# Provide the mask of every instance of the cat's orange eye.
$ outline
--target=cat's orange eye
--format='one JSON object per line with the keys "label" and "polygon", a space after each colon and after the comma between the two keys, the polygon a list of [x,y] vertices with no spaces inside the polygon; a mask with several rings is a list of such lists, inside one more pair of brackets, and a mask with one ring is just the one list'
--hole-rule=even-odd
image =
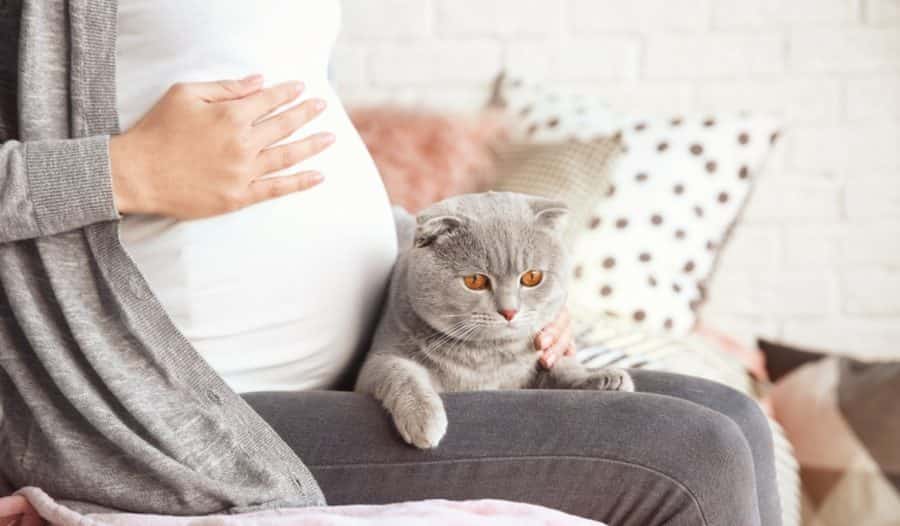
{"label": "cat's orange eye", "polygon": [[487,288],[489,283],[488,277],[482,274],[475,274],[467,276],[463,278],[465,286],[472,290],[483,290]]}
{"label": "cat's orange eye", "polygon": [[543,278],[543,273],[538,270],[530,270],[524,273],[523,273],[520,279],[521,284],[527,287],[532,287],[536,286],[542,282]]}

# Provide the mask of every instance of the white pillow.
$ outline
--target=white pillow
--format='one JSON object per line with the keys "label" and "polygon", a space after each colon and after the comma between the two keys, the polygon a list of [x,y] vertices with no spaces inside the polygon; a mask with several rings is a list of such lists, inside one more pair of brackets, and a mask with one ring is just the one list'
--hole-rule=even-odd
{"label": "white pillow", "polygon": [[770,118],[733,115],[634,116],[614,113],[597,98],[552,90],[519,77],[503,76],[496,83],[493,104],[503,109],[513,140],[543,142],[577,139],[587,141],[599,136],[621,133],[624,152],[612,170],[609,197],[597,203],[576,243],[573,254],[574,277],[570,291],[570,307],[576,315],[589,317],[603,312],[632,319],[647,328],[685,334],[696,324],[695,312],[704,298],[704,285],[713,270],[715,260],[750,191],[753,175],[759,170],[777,136],[777,123]]}

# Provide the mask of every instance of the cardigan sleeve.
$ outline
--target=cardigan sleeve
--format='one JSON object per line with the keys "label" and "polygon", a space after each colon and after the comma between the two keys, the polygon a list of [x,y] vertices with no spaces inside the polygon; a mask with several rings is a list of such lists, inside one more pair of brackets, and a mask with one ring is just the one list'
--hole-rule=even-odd
{"label": "cardigan sleeve", "polygon": [[0,144],[0,244],[61,233],[96,223],[120,218],[114,202],[109,156],[109,136],[94,136],[85,138],[22,142],[10,140]]}

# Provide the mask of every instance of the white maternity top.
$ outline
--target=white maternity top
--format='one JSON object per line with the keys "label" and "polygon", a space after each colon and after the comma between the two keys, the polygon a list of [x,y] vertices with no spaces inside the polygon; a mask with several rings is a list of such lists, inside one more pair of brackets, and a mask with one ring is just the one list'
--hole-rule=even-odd
{"label": "white maternity top", "polygon": [[119,0],[117,59],[117,103],[122,131],[132,127],[174,83],[239,78],[255,73],[264,74],[266,85],[298,79],[307,85],[303,98],[324,98],[328,105],[324,113],[293,136],[292,140],[324,130],[335,133],[337,142],[321,154],[287,171],[318,169],[326,178],[315,188],[211,219],[182,221],[146,216],[127,216],[120,225],[121,240],[175,324],[213,368],[237,391],[313,389],[329,387],[344,371],[355,352],[367,341],[396,253],[395,233],[388,200],[375,166],[327,79],[329,56],[339,28],[339,0]]}

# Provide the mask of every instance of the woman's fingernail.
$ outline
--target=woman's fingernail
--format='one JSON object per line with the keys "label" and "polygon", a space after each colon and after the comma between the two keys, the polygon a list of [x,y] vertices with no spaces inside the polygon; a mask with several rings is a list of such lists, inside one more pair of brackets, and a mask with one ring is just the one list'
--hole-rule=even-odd
{"label": "woman's fingernail", "polygon": [[323,181],[324,180],[324,176],[320,173],[318,172],[314,172],[309,175],[309,179],[313,184],[317,184]]}
{"label": "woman's fingernail", "polygon": [[545,348],[549,346],[551,342],[549,336],[547,335],[542,335],[540,338],[540,344],[542,348]]}
{"label": "woman's fingernail", "polygon": [[319,134],[318,140],[321,144],[325,145],[332,144],[336,138],[334,134],[329,132]]}
{"label": "woman's fingernail", "polygon": [[314,109],[318,111],[324,110],[326,106],[326,102],[321,99],[317,99],[312,102],[312,104]]}

